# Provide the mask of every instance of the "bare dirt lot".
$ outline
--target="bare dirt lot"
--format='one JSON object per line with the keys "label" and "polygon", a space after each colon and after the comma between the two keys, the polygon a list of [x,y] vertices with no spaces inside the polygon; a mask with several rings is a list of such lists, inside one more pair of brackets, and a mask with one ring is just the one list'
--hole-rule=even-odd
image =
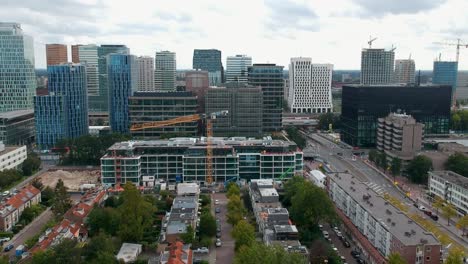
{"label": "bare dirt lot", "polygon": [[44,185],[49,187],[54,188],[59,179],[63,180],[64,184],[68,189],[70,191],[79,191],[80,184],[93,184],[98,183],[99,175],[99,170],[86,170],[80,171],[76,170],[72,171],[56,170],[58,171],[48,171],[40,175],[39,177]]}

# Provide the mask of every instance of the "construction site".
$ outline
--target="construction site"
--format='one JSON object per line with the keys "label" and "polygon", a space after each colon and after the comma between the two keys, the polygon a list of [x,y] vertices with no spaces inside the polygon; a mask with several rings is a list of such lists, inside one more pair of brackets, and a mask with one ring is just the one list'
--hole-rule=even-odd
{"label": "construction site", "polygon": [[99,180],[100,172],[99,170],[76,170],[61,170],[49,171],[45,172],[38,177],[44,185],[53,188],[55,187],[59,179],[63,181],[65,186],[67,187],[69,191],[73,192],[82,190],[84,186],[97,184]]}

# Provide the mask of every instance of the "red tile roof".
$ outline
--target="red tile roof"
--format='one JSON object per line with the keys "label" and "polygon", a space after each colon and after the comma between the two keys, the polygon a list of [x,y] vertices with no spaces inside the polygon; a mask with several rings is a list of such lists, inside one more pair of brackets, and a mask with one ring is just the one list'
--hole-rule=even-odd
{"label": "red tile roof", "polygon": [[19,208],[24,204],[40,193],[40,190],[31,185],[29,185],[20,190],[20,192],[10,198],[6,203],[18,209]]}

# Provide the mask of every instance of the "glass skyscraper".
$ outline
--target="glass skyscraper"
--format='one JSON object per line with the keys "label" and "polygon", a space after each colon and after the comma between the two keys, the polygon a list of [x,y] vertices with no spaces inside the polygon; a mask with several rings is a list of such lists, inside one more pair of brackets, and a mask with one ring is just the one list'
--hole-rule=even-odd
{"label": "glass skyscraper", "polygon": [[109,54],[106,59],[107,63],[107,74],[110,109],[110,124],[112,132],[129,133],[130,120],[129,119],[129,97],[133,95],[133,93],[137,91],[138,85],[138,67],[136,63],[136,56],[125,54]]}
{"label": "glass skyscraper", "polygon": [[224,74],[224,70],[222,65],[221,56],[221,51],[214,49],[195,49],[193,56],[193,69],[203,70],[208,71],[209,77],[209,81],[210,85],[218,85],[224,82],[223,78]]}
{"label": "glass skyscraper", "polygon": [[33,41],[32,37],[23,34],[20,24],[16,23],[0,23],[0,112],[5,112],[24,109],[33,109],[33,99],[36,89],[36,83]]}
{"label": "glass skyscraper", "polygon": [[48,95],[38,96],[34,97],[36,134],[36,143],[43,149],[48,149],[54,146],[60,139],[67,138],[76,138],[82,135],[88,134],[88,104],[87,93],[86,70],[84,65],[76,64],[64,64],[58,65],[48,66]]}
{"label": "glass skyscraper", "polygon": [[454,101],[456,94],[457,82],[458,66],[458,62],[446,61],[434,61],[433,68],[433,77],[432,82],[433,84],[437,84],[450,85],[452,88],[452,98]]}

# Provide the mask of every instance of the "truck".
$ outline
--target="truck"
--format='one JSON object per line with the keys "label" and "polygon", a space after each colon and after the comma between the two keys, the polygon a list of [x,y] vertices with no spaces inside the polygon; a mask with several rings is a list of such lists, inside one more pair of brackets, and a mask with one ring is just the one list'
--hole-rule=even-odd
{"label": "truck", "polygon": [[18,257],[22,257],[21,256],[25,251],[25,246],[23,245],[18,245],[20,246],[16,247],[15,255]]}

